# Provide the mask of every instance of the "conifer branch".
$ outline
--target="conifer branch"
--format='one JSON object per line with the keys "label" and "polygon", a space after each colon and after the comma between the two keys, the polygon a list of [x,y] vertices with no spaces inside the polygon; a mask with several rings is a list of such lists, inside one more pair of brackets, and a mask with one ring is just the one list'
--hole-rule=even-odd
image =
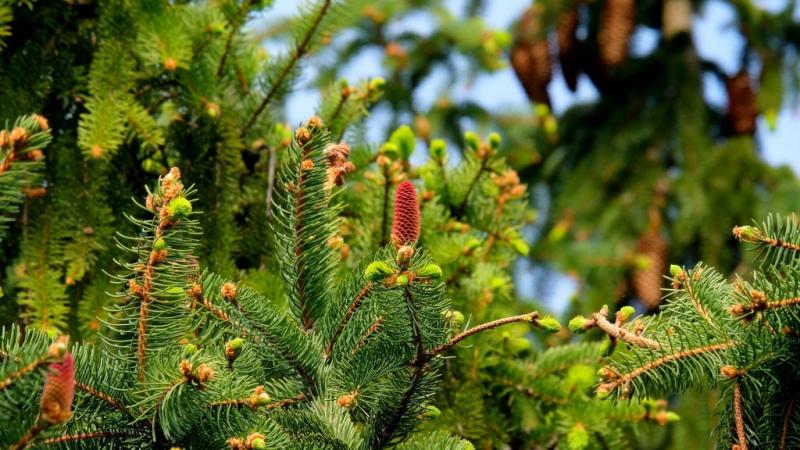
{"label": "conifer branch", "polygon": [[800,252],[800,244],[795,243],[776,238],[771,237],[764,235],[762,231],[754,227],[746,226],[738,226],[733,229],[733,236],[740,241],[763,244],[775,248],[781,248],[796,252]]}
{"label": "conifer branch", "polygon": [[789,420],[791,416],[793,407],[793,403],[794,399],[789,399],[789,400],[783,422],[780,445],[780,450],[786,450],[786,444],[788,435],[789,425]]}
{"label": "conifer branch", "polygon": [[49,423],[41,419],[37,419],[37,420],[27,431],[20,439],[20,440],[11,446],[8,450],[21,450],[27,448],[31,441],[50,425]]}
{"label": "conifer branch", "polygon": [[290,58],[281,70],[276,79],[259,105],[247,121],[244,126],[241,133],[243,135],[253,126],[260,115],[274,98],[280,89],[283,83],[295,66],[308,50],[312,37],[316,32],[325,16],[330,11],[331,0],[323,0],[322,4],[312,24],[306,32],[300,42],[295,48]]}
{"label": "conifer branch", "polygon": [[666,355],[651,361],[643,365],[608,382],[600,384],[597,389],[597,393],[608,393],[648,372],[656,369],[671,362],[694,357],[708,353],[712,353],[728,349],[738,344],[736,341],[728,341],[723,343],[711,344],[706,346],[689,349]]}
{"label": "conifer branch", "polygon": [[377,331],[384,320],[384,316],[378,316],[376,319],[364,333],[356,344],[353,348],[352,353],[355,354],[365,345],[368,338]]}
{"label": "conifer branch", "polygon": [[502,326],[508,324],[519,322],[529,322],[536,325],[539,315],[538,311],[525,314],[503,318],[476,326],[465,331],[454,337],[448,342],[433,349],[427,353],[426,358],[430,359],[446,351],[456,345],[463,340],[475,334]]}
{"label": "conifer branch", "polygon": [[796,297],[770,301],[766,300],[764,294],[758,291],[752,291],[753,302],[750,305],[738,304],[730,308],[730,312],[734,315],[739,316],[748,314],[754,312],[776,309],[780,309],[800,305],[800,297]]}
{"label": "conifer branch", "polygon": [[92,386],[83,383],[77,382],[75,384],[75,388],[99,399],[107,403],[116,409],[132,417],[132,415],[128,409],[114,398]]}
{"label": "conifer branch", "polygon": [[614,339],[618,339],[628,344],[643,348],[655,350],[661,349],[661,345],[656,341],[631,332],[622,327],[607,320],[608,309],[606,305],[600,311],[591,315],[591,319],[589,319],[584,327],[586,329],[596,326]]}
{"label": "conifer branch", "polygon": [[356,296],[349,306],[345,313],[345,314],[337,326],[325,350],[326,361],[330,363],[330,358],[332,354],[335,343],[341,333],[347,325],[352,316],[360,306],[371,290],[373,285],[371,281],[368,281]]}
{"label": "conifer branch", "polygon": [[18,370],[16,372],[12,373],[2,380],[0,380],[0,391],[1,391],[7,388],[12,384],[24,376],[40,367],[45,364],[51,361],[49,356],[45,355],[22,367]]}
{"label": "conifer branch", "polygon": [[416,354],[412,364],[411,384],[402,396],[398,405],[388,423],[373,440],[373,444],[370,448],[382,448],[388,443],[397,427],[408,409],[411,403],[412,398],[421,385],[424,373],[428,360],[425,355],[424,340],[414,304],[413,296],[408,286],[404,287],[404,295],[408,317],[411,325],[413,338],[416,350]]}
{"label": "conifer branch", "polygon": [[255,0],[246,0],[243,5],[239,8],[234,19],[231,22],[231,29],[226,39],[224,50],[216,71],[216,76],[218,79],[222,76],[225,64],[230,52],[234,38],[239,29],[242,21],[247,15]]}
{"label": "conifer branch", "polygon": [[740,383],[737,381],[734,386],[733,395],[734,417],[738,442],[738,450],[748,450],[743,414],[743,408],[742,404]]}
{"label": "conifer branch", "polygon": [[487,169],[489,164],[489,156],[487,155],[481,159],[481,164],[479,169],[474,178],[470,182],[466,191],[463,199],[459,205],[453,210],[453,215],[458,218],[463,217],[467,204],[472,192],[477,185],[480,179],[483,174]]}
{"label": "conifer branch", "polygon": [[56,444],[64,442],[80,441],[89,439],[104,438],[129,437],[139,437],[139,434],[124,431],[114,430],[106,430],[102,431],[65,435],[46,439],[38,443],[46,445]]}
{"label": "conifer branch", "polygon": [[[294,247],[295,265],[303,260],[303,247],[304,243],[302,239],[303,233],[305,208],[304,197],[307,170],[302,167],[302,163],[309,159],[311,155],[311,142],[302,142],[301,156],[300,158],[301,164],[298,168],[300,173],[295,187],[294,198],[295,223],[294,232],[296,237]],[[300,278],[304,276],[304,269],[298,270],[298,278],[295,283],[301,310],[300,315],[302,325],[305,330],[310,330],[314,325],[309,306],[309,301],[308,294],[305,289],[305,282]]]}

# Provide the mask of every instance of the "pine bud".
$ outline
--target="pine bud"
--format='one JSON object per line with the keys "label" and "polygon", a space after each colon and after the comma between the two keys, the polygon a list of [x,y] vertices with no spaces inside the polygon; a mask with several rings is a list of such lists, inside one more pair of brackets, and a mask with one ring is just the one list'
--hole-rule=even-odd
{"label": "pine bud", "polygon": [[407,160],[415,150],[416,144],[416,136],[410,127],[406,125],[402,125],[391,134],[390,138],[390,142],[394,143],[399,148],[401,159]]}
{"label": "pine bud", "polygon": [[434,139],[431,143],[429,149],[430,154],[433,159],[437,161],[443,161],[446,155],[446,142],[442,139]]}
{"label": "pine bud", "polygon": [[617,313],[617,319],[623,323],[630,319],[634,315],[636,311],[632,306],[626,305],[620,309]]}
{"label": "pine bud", "polygon": [[578,315],[569,321],[568,327],[571,332],[575,334],[581,334],[586,331],[585,327],[588,321],[584,316]]}
{"label": "pine bud", "polygon": [[225,353],[227,360],[231,361],[238,357],[245,343],[244,339],[240,338],[235,338],[228,341],[225,345]]}
{"label": "pine bud", "polygon": [[382,279],[394,272],[390,265],[385,262],[381,261],[374,261],[368,265],[364,272],[364,277],[368,280],[373,281],[377,281]]}
{"label": "pine bud", "polygon": [[396,278],[395,282],[397,286],[406,286],[409,284],[409,280],[408,276],[403,274],[404,275],[400,275]]}
{"label": "pine bud", "polygon": [[268,405],[271,401],[271,399],[270,395],[265,392],[259,392],[256,397],[255,404],[258,406],[264,406]]}
{"label": "pine bud", "polygon": [[178,65],[177,61],[173,58],[169,57],[164,60],[163,66],[164,64],[164,69],[169,72],[173,72],[177,69]]}
{"label": "pine bud", "polygon": [[385,86],[385,82],[384,78],[380,77],[374,77],[369,81],[368,85],[368,89],[372,91],[376,91],[381,89]]}
{"label": "pine bud", "polygon": [[675,264],[671,264],[669,270],[670,274],[674,277],[676,277],[682,273],[683,273],[683,268],[682,270],[681,266]]}
{"label": "pine bud", "polygon": [[225,299],[231,301],[236,300],[237,296],[237,289],[234,283],[227,282],[222,285],[221,291],[221,296]]}
{"label": "pine bud", "polygon": [[523,239],[519,238],[520,239],[513,239],[510,243],[511,245],[517,253],[523,256],[528,256],[530,249],[527,243]]}
{"label": "pine bud", "polygon": [[74,375],[74,361],[71,353],[66,353],[60,362],[51,363],[46,376],[40,405],[41,411],[40,415],[41,419],[49,423],[56,424],[62,423],[69,419],[72,413],[71,409],[74,395],[75,378]]}
{"label": "pine bud", "polygon": [[582,450],[588,448],[590,443],[590,437],[583,423],[578,422],[570,428],[566,436],[566,440],[567,448],[571,450]]}
{"label": "pine bud", "polygon": [[43,116],[38,114],[34,114],[34,118],[36,121],[41,131],[46,131],[50,129],[49,124],[47,119]]}
{"label": "pine bud", "polygon": [[198,348],[196,344],[190,343],[186,343],[188,344],[184,345],[183,352],[184,355],[189,356],[197,352]]}
{"label": "pine bud", "polygon": [[167,207],[167,211],[170,218],[176,218],[178,219],[187,217],[192,211],[192,206],[191,202],[187,199],[183,197],[177,197],[170,201]]}
{"label": "pine bud", "polygon": [[338,405],[344,408],[349,409],[354,408],[357,402],[357,395],[354,391],[353,393],[347,394],[340,396],[337,400]]}
{"label": "pine bud", "polygon": [[409,181],[403,181],[397,188],[395,194],[394,211],[392,229],[392,237],[397,247],[416,242],[419,238],[420,232],[420,212],[414,185]]}
{"label": "pine bud", "polygon": [[66,354],[67,350],[67,343],[68,339],[67,336],[60,336],[55,342],[51,343],[48,349],[48,353],[49,357],[56,359],[60,359]]}
{"label": "pine bud", "polygon": [[398,250],[398,255],[397,260],[402,264],[407,263],[413,257],[414,251],[413,247],[406,245],[402,245]]}
{"label": "pine bud", "polygon": [[536,319],[536,324],[542,329],[548,332],[553,333],[560,331],[561,327],[560,323],[554,317],[548,316],[540,319]]}
{"label": "pine bud", "polygon": [[612,390],[608,386],[602,385],[600,385],[596,390],[596,395],[599,400],[604,400],[608,398],[611,394]]}
{"label": "pine bud", "polygon": [[467,146],[471,149],[475,151],[479,150],[480,144],[480,140],[479,136],[475,133],[468,130],[464,135],[464,139]]}
{"label": "pine bud", "polygon": [[425,408],[424,416],[428,418],[436,418],[440,416],[441,416],[441,410],[437,407],[433,405],[427,405]]}
{"label": "pine bud", "polygon": [[159,238],[154,242],[153,247],[153,249],[158,251],[162,250],[166,248],[166,246],[165,242],[163,238]]}
{"label": "pine bud", "polygon": [[206,113],[209,117],[214,118],[215,118],[219,116],[221,111],[219,104],[218,104],[214,102],[210,102],[206,104]]}
{"label": "pine bud", "polygon": [[446,310],[442,313],[445,319],[449,320],[454,327],[460,327],[463,323],[465,319],[464,314],[457,310]]}
{"label": "pine bud", "polygon": [[399,148],[395,143],[391,142],[386,142],[381,148],[380,153],[386,157],[393,159],[400,157],[400,152]]}
{"label": "pine bud", "polygon": [[491,148],[496,150],[500,147],[502,140],[502,139],[499,133],[493,132],[488,137],[488,141]]}
{"label": "pine bud", "polygon": [[250,448],[254,450],[266,450],[267,448],[266,443],[264,439],[259,437],[260,438],[254,438],[250,443]]}
{"label": "pine bud", "polygon": [[735,238],[741,241],[748,242],[754,242],[758,241],[761,237],[761,233],[759,229],[755,227],[751,226],[738,226],[733,229],[733,234]]}
{"label": "pine bud", "polygon": [[433,263],[429,263],[424,266],[416,272],[417,277],[430,278],[438,279],[442,277],[442,271],[441,267]]}

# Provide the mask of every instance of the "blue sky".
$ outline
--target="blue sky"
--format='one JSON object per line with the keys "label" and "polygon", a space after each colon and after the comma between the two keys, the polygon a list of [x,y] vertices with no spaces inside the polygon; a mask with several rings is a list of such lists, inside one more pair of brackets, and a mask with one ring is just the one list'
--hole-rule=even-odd
{"label": "blue sky", "polygon": [[[737,69],[738,57],[742,47],[742,41],[733,25],[734,13],[728,4],[719,0],[708,0],[694,26],[694,39],[701,56],[715,61],[730,74]],[[528,100],[511,70],[506,69],[467,81],[456,87],[454,95],[460,98],[469,98],[492,110],[528,110]],[[800,151],[794,150],[800,139],[800,111],[793,105],[786,105],[779,115],[777,130],[771,131],[761,122],[759,136],[764,158],[772,164],[789,164],[800,174]],[[488,1],[483,17],[491,27],[509,29],[510,25],[530,3],[530,0]],[[577,93],[570,93],[557,70],[550,91],[555,111],[562,111],[574,103],[593,99],[597,92],[586,78],[582,78]],[[303,83],[313,78],[313,69],[304,72],[305,79],[301,81],[301,87],[290,96],[287,114],[290,123],[296,124],[312,114],[319,98],[315,91],[303,88]],[[382,53],[377,51],[365,54],[342,72],[346,78],[356,80],[384,74],[380,64]],[[423,107],[433,102],[446,81],[444,74],[434,75],[418,93],[416,100]],[[634,38],[632,53],[645,53],[656,44],[659,35],[653,30],[639,30]],[[726,100],[723,85],[710,77],[706,80],[704,93],[709,102],[724,107]],[[294,14],[303,0],[277,0],[267,16],[268,20]],[[432,28],[432,22],[422,15],[394,25],[401,28],[409,28],[424,32]],[[371,128],[378,131],[369,135],[376,140],[381,135],[388,118],[378,113],[369,118]],[[756,4],[770,10],[781,8],[787,0],[755,0]],[[461,11],[467,0],[447,0],[448,6],[455,11]],[[281,45],[267,44],[268,50],[277,52],[282,51]]]}

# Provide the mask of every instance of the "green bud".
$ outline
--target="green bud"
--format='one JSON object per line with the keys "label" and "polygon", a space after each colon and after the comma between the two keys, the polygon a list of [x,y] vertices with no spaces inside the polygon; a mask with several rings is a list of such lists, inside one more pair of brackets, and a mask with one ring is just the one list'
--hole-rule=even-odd
{"label": "green bud", "polygon": [[264,406],[268,405],[271,401],[271,399],[270,395],[265,392],[261,392],[258,396],[256,401],[256,405],[259,406]]}
{"label": "green bud", "polygon": [[466,248],[469,250],[474,250],[481,246],[481,242],[480,240],[476,238],[471,238],[473,239],[468,240],[466,244]]}
{"label": "green bud", "polygon": [[528,244],[522,239],[515,239],[510,242],[511,245],[517,253],[523,256],[528,256],[530,249]]}
{"label": "green bud", "polygon": [[267,448],[265,440],[262,438],[256,438],[251,440],[250,444],[250,448],[253,450],[266,450]]}
{"label": "green bud", "polygon": [[396,129],[390,136],[390,142],[394,143],[398,147],[402,159],[407,160],[411,155],[415,149],[416,145],[416,137],[410,126],[404,125]]}
{"label": "green bud", "polygon": [[189,344],[184,345],[183,353],[188,356],[193,354],[199,349],[196,345],[192,343],[187,343]]}
{"label": "green bud", "polygon": [[233,339],[232,339],[227,342],[226,347],[227,347],[235,351],[240,351],[243,347],[245,343],[244,339],[240,338],[235,338]]}
{"label": "green bud", "polygon": [[560,331],[561,327],[560,323],[553,317],[549,316],[537,320],[537,323],[540,328],[548,332],[553,333]]}
{"label": "green bud", "polygon": [[632,308],[634,307],[628,305],[623,307],[619,310],[619,312],[618,316],[622,322],[626,321],[635,314],[635,308]]}
{"label": "green bud", "polygon": [[166,246],[165,242],[163,238],[159,238],[154,242],[153,247],[156,250],[163,250]]}
{"label": "green bud", "polygon": [[383,261],[374,261],[367,266],[364,272],[364,277],[371,281],[376,281],[385,278],[386,275],[393,273],[393,271],[390,265]]}
{"label": "green bud", "polygon": [[760,231],[758,228],[751,226],[740,226],[733,229],[734,236],[743,241],[752,242],[756,241],[761,235]]}
{"label": "green bud", "polygon": [[682,267],[678,265],[674,264],[672,264],[669,269],[670,273],[673,277],[676,277],[682,273],[683,271]]}
{"label": "green bud", "polygon": [[368,85],[368,89],[371,90],[379,90],[383,88],[385,84],[385,82],[384,78],[380,77],[374,77],[369,81]]}
{"label": "green bud", "polygon": [[460,448],[459,450],[475,450],[475,448],[473,444],[469,441],[466,440],[462,440],[459,442]]}
{"label": "green bud", "polygon": [[446,320],[447,319],[450,320],[453,326],[460,327],[463,323],[465,319],[464,314],[457,310],[446,310],[442,313]]}
{"label": "green bud", "polygon": [[602,389],[597,389],[596,392],[596,396],[599,400],[603,400],[607,399],[611,395],[611,391],[610,390]]}
{"label": "green bud", "polygon": [[429,418],[435,418],[440,416],[441,412],[439,408],[433,405],[427,405],[426,408],[424,415]]}
{"label": "green bud", "polygon": [[167,207],[167,212],[171,218],[183,218],[188,216],[192,211],[192,205],[190,201],[183,197],[177,197],[170,201]]}
{"label": "green bud", "polygon": [[502,138],[499,133],[493,132],[488,136],[488,141],[490,145],[493,149],[497,149],[499,148],[502,141]]}
{"label": "green bud", "polygon": [[666,414],[667,422],[676,422],[680,420],[680,416],[676,413],[671,411],[667,411]]}
{"label": "green bud", "polygon": [[585,332],[584,326],[587,324],[587,320],[584,316],[578,315],[569,321],[568,327],[571,332],[575,334],[581,334]]}
{"label": "green bud", "polygon": [[477,150],[480,146],[480,140],[479,136],[475,133],[468,130],[464,135],[464,139],[467,146],[473,150]]}
{"label": "green bud", "polygon": [[409,280],[407,275],[399,275],[396,280],[396,285],[399,286],[406,286],[409,284]]}
{"label": "green bud", "polygon": [[570,428],[566,436],[566,448],[569,450],[582,450],[588,448],[590,443],[590,437],[585,427],[582,423],[578,422],[574,426]]}
{"label": "green bud", "polygon": [[400,152],[399,148],[395,143],[391,142],[386,142],[381,149],[381,153],[386,156],[390,158],[395,159],[400,156]]}
{"label": "green bud", "polygon": [[424,266],[416,272],[417,277],[432,278],[438,279],[442,277],[442,271],[441,267],[433,263],[429,263]]}
{"label": "green bud", "polygon": [[431,143],[429,149],[430,154],[433,159],[439,161],[445,160],[446,152],[446,142],[442,139],[434,139]]}

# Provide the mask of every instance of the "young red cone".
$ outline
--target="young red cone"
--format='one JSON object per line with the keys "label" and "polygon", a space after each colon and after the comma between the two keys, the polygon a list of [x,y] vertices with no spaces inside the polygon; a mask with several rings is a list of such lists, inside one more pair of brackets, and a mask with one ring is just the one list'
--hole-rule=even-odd
{"label": "young red cone", "polygon": [[71,409],[74,395],[75,380],[74,371],[74,361],[71,353],[66,353],[60,362],[51,363],[45,381],[41,401],[41,419],[47,422],[55,424],[63,423],[69,419],[72,413]]}
{"label": "young red cone", "polygon": [[394,210],[392,229],[392,239],[395,245],[399,247],[407,244],[416,242],[419,238],[420,232],[420,212],[415,187],[410,181],[404,181],[398,185],[395,195]]}

